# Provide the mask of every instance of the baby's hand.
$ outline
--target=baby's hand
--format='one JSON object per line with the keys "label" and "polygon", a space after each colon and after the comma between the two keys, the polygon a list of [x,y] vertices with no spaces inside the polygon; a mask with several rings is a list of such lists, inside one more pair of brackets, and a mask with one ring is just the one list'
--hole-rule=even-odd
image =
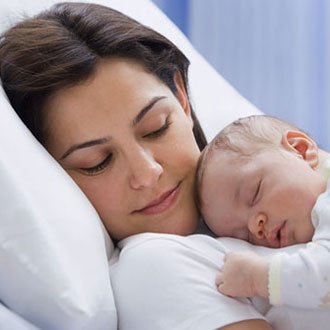
{"label": "baby's hand", "polygon": [[268,298],[268,264],[266,260],[255,253],[249,252],[232,252],[227,254],[224,259],[224,264],[216,279],[216,283],[220,292],[231,297],[250,297],[257,296],[265,298]]}

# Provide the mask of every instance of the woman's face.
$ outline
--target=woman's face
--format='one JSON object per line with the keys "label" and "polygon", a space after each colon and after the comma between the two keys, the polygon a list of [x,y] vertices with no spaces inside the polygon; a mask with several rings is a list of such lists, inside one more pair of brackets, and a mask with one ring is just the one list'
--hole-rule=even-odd
{"label": "woman's face", "polygon": [[134,234],[145,232],[171,233],[185,235],[193,232],[198,222],[198,215],[194,202],[193,186],[196,165],[200,152],[192,132],[193,123],[190,114],[189,102],[179,73],[174,76],[178,91],[176,98],[169,88],[156,77],[149,73],[140,65],[130,60],[110,59],[99,64],[95,75],[87,81],[76,86],[60,91],[54,95],[47,106],[46,127],[50,130],[46,147],[80,187],[95,207],[111,236],[116,239],[121,239]]}

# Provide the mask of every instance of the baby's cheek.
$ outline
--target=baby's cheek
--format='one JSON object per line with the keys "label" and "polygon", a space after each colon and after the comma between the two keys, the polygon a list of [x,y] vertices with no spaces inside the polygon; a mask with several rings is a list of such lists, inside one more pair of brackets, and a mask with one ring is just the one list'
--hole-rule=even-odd
{"label": "baby's cheek", "polygon": [[213,233],[217,236],[223,236],[223,225],[221,219],[216,218],[213,216],[211,216],[207,215],[211,213],[212,210],[212,214],[216,214],[217,211],[212,209],[205,212],[204,213],[203,218],[206,224]]}
{"label": "baby's cheek", "polygon": [[307,223],[305,224],[307,225],[301,227],[300,235],[296,235],[297,241],[297,243],[306,243],[311,241],[315,230],[311,222]]}

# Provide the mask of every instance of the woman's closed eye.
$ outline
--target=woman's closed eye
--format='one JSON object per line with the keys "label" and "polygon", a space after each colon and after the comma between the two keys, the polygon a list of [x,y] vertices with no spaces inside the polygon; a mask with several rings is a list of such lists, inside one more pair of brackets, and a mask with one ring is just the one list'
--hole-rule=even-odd
{"label": "woman's closed eye", "polygon": [[[90,175],[95,175],[102,172],[110,163],[112,159],[112,154],[110,154],[100,162],[94,166],[88,167],[82,167],[79,169]],[[164,124],[159,128],[147,134],[143,135],[143,138],[156,138],[160,137],[166,133],[171,123],[168,115],[166,119]]]}
{"label": "woman's closed eye", "polygon": [[107,167],[110,163],[112,159],[112,154],[110,154],[105,158],[102,161],[96,165],[91,167],[86,167],[80,169],[90,175],[94,175],[99,173]]}
{"label": "woman's closed eye", "polygon": [[149,133],[144,135],[143,137],[146,138],[156,138],[161,136],[164,135],[171,124],[169,117],[167,117],[164,124],[159,128],[158,129],[153,131]]}

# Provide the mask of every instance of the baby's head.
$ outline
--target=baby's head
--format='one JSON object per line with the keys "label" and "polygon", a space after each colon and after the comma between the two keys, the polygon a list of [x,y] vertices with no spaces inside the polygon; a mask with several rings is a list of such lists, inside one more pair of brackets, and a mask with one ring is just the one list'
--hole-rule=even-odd
{"label": "baby's head", "polygon": [[225,127],[211,142],[204,150],[199,161],[197,173],[197,200],[202,216],[209,227],[217,236],[228,236],[247,240],[254,244],[273,247],[281,247],[299,243],[303,243],[311,240],[314,230],[311,220],[311,212],[317,198],[326,188],[326,179],[316,170],[325,152],[319,151],[315,142],[306,134],[292,125],[273,117],[267,116],[250,116],[238,120]]}

